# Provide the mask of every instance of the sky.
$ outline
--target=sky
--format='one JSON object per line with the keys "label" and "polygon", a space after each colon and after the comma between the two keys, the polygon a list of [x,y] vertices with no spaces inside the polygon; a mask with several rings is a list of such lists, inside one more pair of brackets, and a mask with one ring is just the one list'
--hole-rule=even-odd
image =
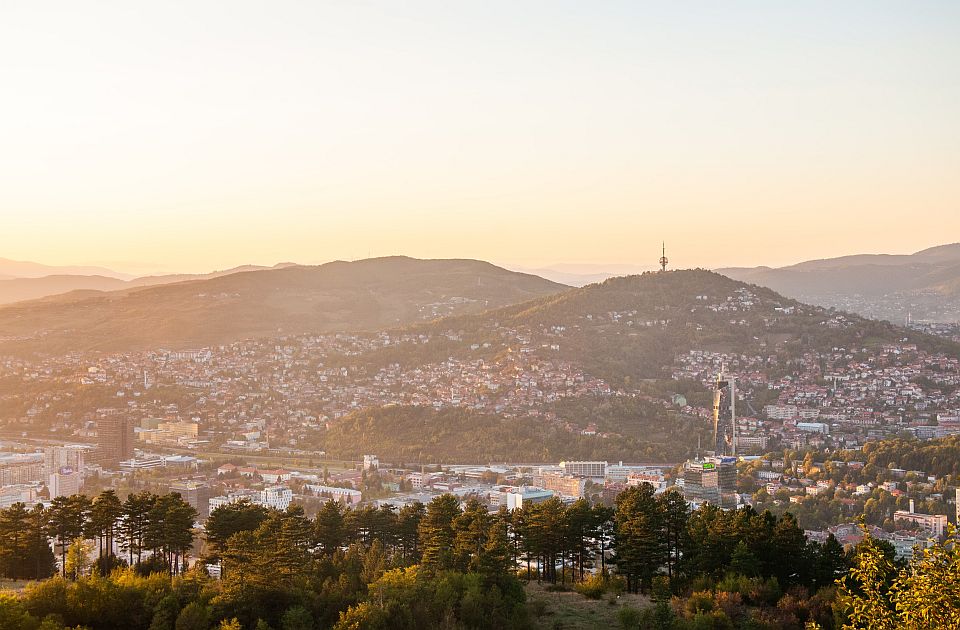
{"label": "sky", "polygon": [[434,258],[463,257],[531,267],[556,264],[653,266],[664,240],[674,267],[778,264],[862,252],[907,253],[960,238],[960,2],[592,2],[541,1],[428,2],[180,2],[0,1],[0,257],[56,264],[100,264],[127,271],[203,271],[241,264],[311,263],[397,254]]}

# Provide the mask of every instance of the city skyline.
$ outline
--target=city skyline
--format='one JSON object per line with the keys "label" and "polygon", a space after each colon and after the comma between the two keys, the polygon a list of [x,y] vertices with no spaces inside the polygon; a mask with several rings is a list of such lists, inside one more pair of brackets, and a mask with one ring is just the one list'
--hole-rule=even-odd
{"label": "city skyline", "polygon": [[472,9],[425,2],[400,9],[386,5],[287,4],[280,13],[251,3],[234,3],[229,14],[210,4],[117,7],[62,4],[55,13],[27,3],[6,6],[0,36],[6,115],[0,118],[0,202],[4,225],[1,256],[57,264],[103,264],[135,272],[196,271],[291,260],[307,264],[397,254],[428,258],[466,257],[531,268],[559,263],[655,265],[661,240],[677,265],[687,267],[777,265],[860,252],[910,253],[942,242],[959,231],[960,122],[958,13],[956,5],[931,2],[918,5],[809,3],[802,6],[670,7],[613,3],[600,10],[569,3],[492,4]]}

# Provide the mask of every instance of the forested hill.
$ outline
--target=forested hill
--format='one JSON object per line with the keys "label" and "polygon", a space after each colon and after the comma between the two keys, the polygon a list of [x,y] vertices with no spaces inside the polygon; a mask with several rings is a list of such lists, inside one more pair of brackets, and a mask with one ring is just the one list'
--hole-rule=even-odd
{"label": "forested hill", "polygon": [[87,350],[120,351],[219,344],[254,337],[348,331],[374,331],[455,314],[477,312],[563,291],[568,287],[531,275],[509,271],[485,262],[473,260],[419,260],[401,256],[312,266],[296,266],[238,273],[210,279],[110,292],[79,292],[0,307],[0,353],[56,353]]}
{"label": "forested hill", "polygon": [[370,364],[395,362],[407,365],[445,359],[449,356],[474,356],[493,361],[499,353],[526,347],[529,352],[573,362],[589,373],[619,386],[627,380],[669,378],[668,369],[680,354],[695,349],[740,353],[760,352],[797,355],[808,349],[857,348],[909,341],[926,350],[960,354],[957,344],[890,324],[800,303],[762,287],[746,284],[706,270],[683,270],[622,277],[478,314],[452,317],[411,327],[409,332],[443,336],[450,341],[435,344],[395,346],[364,357]]}
{"label": "forested hill", "polygon": [[[420,407],[391,406],[354,412],[332,424],[324,436],[324,448],[335,457],[361,458],[364,453],[375,451],[386,461],[454,463],[473,462],[552,462],[568,459],[677,463],[694,454],[693,446],[699,434],[704,440],[709,437],[704,424],[654,404],[631,398],[606,400],[590,399],[586,413],[576,399],[559,402],[550,409],[560,419],[555,423],[532,417],[509,418],[462,409],[433,410]],[[563,420],[581,421],[586,417],[617,432],[612,435],[584,436],[565,430]]]}

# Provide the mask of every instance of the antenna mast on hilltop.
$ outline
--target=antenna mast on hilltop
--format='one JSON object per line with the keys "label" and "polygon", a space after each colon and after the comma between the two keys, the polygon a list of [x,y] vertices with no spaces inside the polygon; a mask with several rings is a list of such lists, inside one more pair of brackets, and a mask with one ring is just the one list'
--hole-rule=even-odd
{"label": "antenna mast on hilltop", "polygon": [[661,271],[665,271],[668,263],[668,260],[665,254],[665,241],[662,245],[662,255],[660,259],[659,258],[659,263],[661,267]]}

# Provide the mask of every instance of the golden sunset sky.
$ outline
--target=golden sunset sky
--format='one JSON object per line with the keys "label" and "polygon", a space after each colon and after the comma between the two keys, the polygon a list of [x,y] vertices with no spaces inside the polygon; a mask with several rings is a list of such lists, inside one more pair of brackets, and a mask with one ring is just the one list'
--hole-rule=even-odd
{"label": "golden sunset sky", "polygon": [[960,239],[960,3],[952,2],[442,2],[5,2],[0,5],[0,257],[60,264],[103,264],[126,271],[209,270],[245,263],[318,262],[394,254],[480,258],[504,264],[534,266],[558,263],[655,264],[662,239],[675,266],[782,265],[806,259],[864,252],[904,253]]}

